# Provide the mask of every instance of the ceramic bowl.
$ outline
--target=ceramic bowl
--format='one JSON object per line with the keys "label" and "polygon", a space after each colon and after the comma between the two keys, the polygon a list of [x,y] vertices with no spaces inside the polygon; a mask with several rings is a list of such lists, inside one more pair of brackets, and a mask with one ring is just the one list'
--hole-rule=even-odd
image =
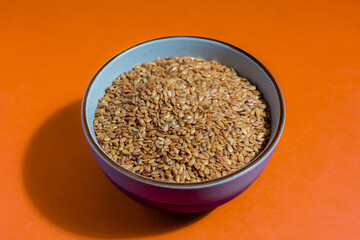
{"label": "ceramic bowl", "polygon": [[[91,149],[97,161],[101,168],[114,185],[127,195],[137,201],[149,206],[169,211],[187,213],[211,210],[233,199],[249,187],[259,176],[265,168],[274,152],[283,130],[285,119],[285,106],[281,91],[276,81],[267,69],[251,55],[240,49],[227,43],[207,38],[193,37],[166,37],[145,42],[134,46],[120,53],[104,64],[91,80],[84,94],[82,105],[81,114],[83,129]],[[187,56],[198,57],[208,60],[215,60],[227,66],[232,67],[242,76],[247,78],[260,89],[271,110],[272,126],[271,135],[266,147],[256,158],[239,170],[221,178],[199,183],[169,183],[149,179],[134,173],[113,162],[101,148],[96,139],[93,124],[98,101],[104,94],[106,89],[120,74],[132,69],[136,65],[154,60],[159,57],[163,58],[175,56]]]}

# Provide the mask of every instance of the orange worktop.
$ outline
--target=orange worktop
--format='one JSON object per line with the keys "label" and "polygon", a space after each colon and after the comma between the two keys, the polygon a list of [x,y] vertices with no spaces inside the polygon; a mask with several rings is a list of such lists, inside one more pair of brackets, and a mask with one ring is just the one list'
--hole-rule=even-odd
{"label": "orange worktop", "polygon": [[[187,1],[1,1],[0,6],[0,102],[1,131],[0,146],[0,239],[144,239],[327,239],[360,239],[360,107],[360,1],[227,1]],[[284,132],[274,155],[265,171],[249,189],[230,202],[210,212],[193,215],[175,215],[147,208],[129,199],[112,185],[97,165],[81,129],[80,116],[81,98],[90,79],[105,62],[119,52],[135,44],[154,38],[174,35],[193,35],[213,38],[227,42],[243,49],[253,55],[267,67],[279,83],[285,98],[287,117]]]}

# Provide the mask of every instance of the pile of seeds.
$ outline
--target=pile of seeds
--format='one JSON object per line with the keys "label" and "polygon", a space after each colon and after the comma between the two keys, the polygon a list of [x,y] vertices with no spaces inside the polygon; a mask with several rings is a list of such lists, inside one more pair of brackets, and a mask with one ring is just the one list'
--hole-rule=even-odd
{"label": "pile of seeds", "polygon": [[95,115],[94,126],[98,141],[103,150],[118,164],[136,173],[156,180],[172,182],[200,182],[224,176],[239,169],[253,159],[265,146],[270,134],[270,111],[260,92],[248,80],[237,75],[235,71],[215,61],[206,61],[200,58],[184,57],[157,59],[153,62],[144,63],[121,75],[106,90],[105,96],[100,99]]}

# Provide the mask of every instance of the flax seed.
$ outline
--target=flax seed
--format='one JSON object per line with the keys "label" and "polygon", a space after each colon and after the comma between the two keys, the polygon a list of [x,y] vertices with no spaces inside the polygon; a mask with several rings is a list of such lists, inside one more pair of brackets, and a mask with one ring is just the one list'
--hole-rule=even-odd
{"label": "flax seed", "polygon": [[215,61],[207,61],[200,58],[182,57],[175,57],[162,59],[158,58],[154,62],[144,63],[121,75],[107,88],[104,96],[99,100],[98,107],[95,112],[94,129],[100,146],[115,162],[132,171],[145,177],[160,181],[177,182],[199,182],[225,176],[243,167],[254,159],[266,145],[271,132],[271,125],[270,110],[257,88],[248,79],[238,76],[234,69],[225,66]]}

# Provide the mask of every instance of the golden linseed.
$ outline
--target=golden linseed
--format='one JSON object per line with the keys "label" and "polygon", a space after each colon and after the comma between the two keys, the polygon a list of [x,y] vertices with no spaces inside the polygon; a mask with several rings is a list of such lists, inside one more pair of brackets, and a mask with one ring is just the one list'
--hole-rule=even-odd
{"label": "golden linseed", "polygon": [[271,129],[269,108],[257,88],[246,79],[237,75],[234,69],[225,66],[215,61],[207,61],[201,58],[183,57],[172,57],[174,58],[157,59],[153,62],[144,63],[121,75],[113,81],[112,85],[107,88],[104,96],[100,100],[95,114],[94,127],[98,142],[104,151],[117,163],[125,168],[143,176],[156,180],[172,182],[199,182],[224,176],[239,169],[252,160],[265,146],[269,137]]}

